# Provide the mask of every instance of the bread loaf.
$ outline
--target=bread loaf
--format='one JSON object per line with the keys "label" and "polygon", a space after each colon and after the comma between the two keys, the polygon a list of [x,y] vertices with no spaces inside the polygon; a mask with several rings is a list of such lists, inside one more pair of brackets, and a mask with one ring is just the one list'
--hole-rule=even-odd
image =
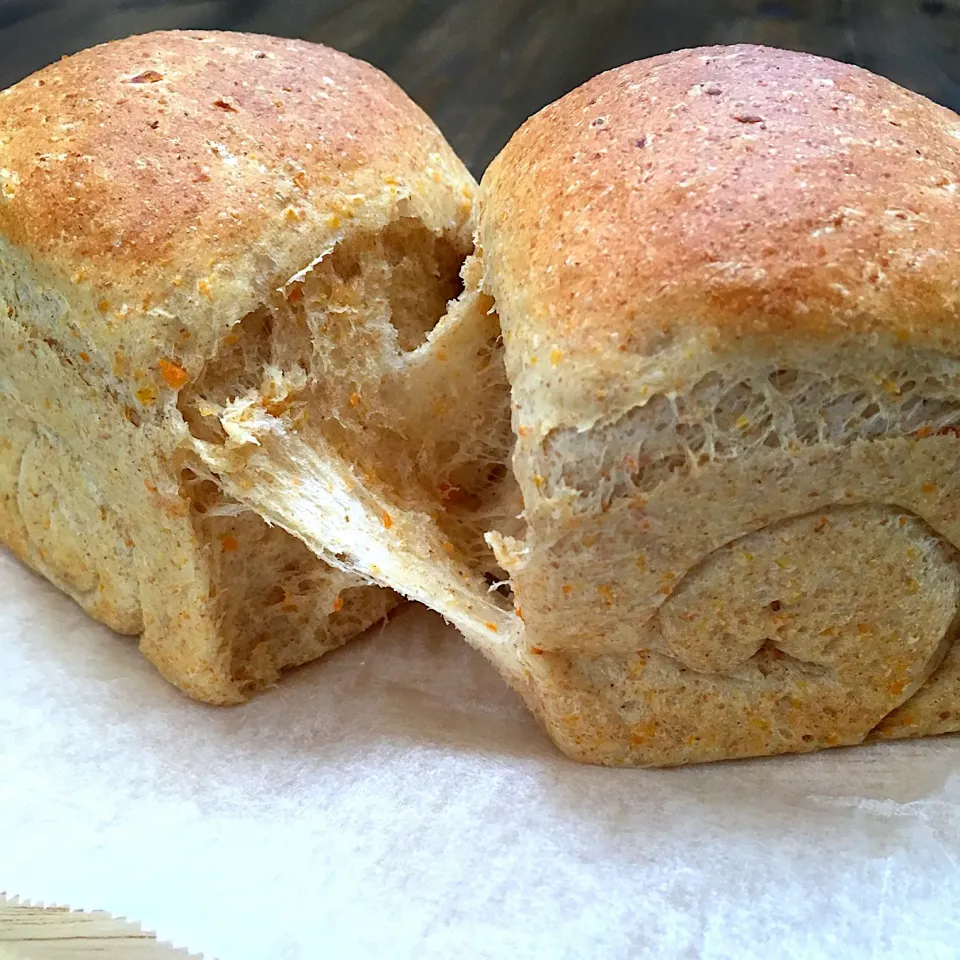
{"label": "bread loaf", "polygon": [[523,537],[492,537],[525,626],[518,642],[522,691],[552,737],[571,757],[604,764],[665,765],[787,752],[960,730],[960,559],[960,117],[861,69],[798,53],[747,46],[687,50],[632,64],[597,77],[527,121],[488,170],[481,183],[482,288],[492,296],[502,325],[517,441],[512,463],[525,502]]}
{"label": "bread loaf", "polygon": [[607,72],[544,110],[518,132],[482,179],[476,249],[472,180],[431,123],[383,74],[338,53],[300,42],[225,34],[156,34],[100,47],[45,70],[0,95],[0,537],[108,625],[135,635],[165,676],[196,698],[233,703],[374,622],[404,595],[436,608],[492,660],[570,757],[608,765],[666,765],[788,752],[960,730],[960,446],[960,273],[957,268],[960,117],[865,71],[806,55],[746,46],[683,51]]}
{"label": "bread loaf", "polygon": [[[436,331],[472,246],[474,182],[430,120],[382,73],[335,51],[298,41],[220,33],[157,33],[100,46],[50,66],[0,95],[0,536],[17,554],[115,630],[140,636],[141,648],[166,677],[192,696],[215,703],[235,702],[276,679],[281,669],[315,658],[381,618],[400,598],[375,584],[378,561],[411,596],[445,583],[456,605],[468,581],[486,604],[484,573],[496,566],[481,534],[501,513],[490,497],[489,463],[503,461],[510,438],[496,320],[477,294],[467,295]],[[302,501],[327,514],[308,534],[319,559],[288,531],[310,519]],[[479,628],[509,615],[499,594]]]}

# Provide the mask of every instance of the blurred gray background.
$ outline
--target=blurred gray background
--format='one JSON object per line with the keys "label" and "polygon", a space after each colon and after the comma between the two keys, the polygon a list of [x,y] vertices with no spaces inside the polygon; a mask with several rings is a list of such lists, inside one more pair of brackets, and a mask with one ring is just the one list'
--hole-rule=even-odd
{"label": "blurred gray background", "polygon": [[526,116],[601,70],[617,64],[685,46],[747,41],[805,50],[860,64],[960,110],[960,0],[548,0],[539,3],[528,0],[0,0],[0,88],[61,56],[101,41],[156,29],[205,27],[288,35],[324,42],[370,61],[388,72],[434,117],[465,161],[478,175]]}

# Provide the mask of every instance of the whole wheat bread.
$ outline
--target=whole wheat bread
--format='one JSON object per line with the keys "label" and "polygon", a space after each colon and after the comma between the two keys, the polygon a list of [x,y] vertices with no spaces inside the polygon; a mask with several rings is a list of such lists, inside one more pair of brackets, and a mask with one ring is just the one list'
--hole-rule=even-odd
{"label": "whole wheat bread", "polygon": [[553,738],[570,756],[598,763],[659,765],[787,752],[960,730],[960,646],[956,642],[960,589],[960,220],[960,117],[861,69],[798,53],[744,45],[683,51],[624,66],[594,79],[527,121],[487,172],[481,184],[482,281],[502,320],[517,442],[513,465],[525,504],[523,538],[492,537],[523,614],[521,689]]}
{"label": "whole wheat bread", "polygon": [[[25,560],[112,628],[139,636],[142,649],[166,677],[195,698],[233,703],[275,680],[282,669],[315,658],[383,617],[400,598],[377,585],[377,558],[410,533],[412,577],[389,576],[414,596],[429,589],[422,569],[436,551],[438,575],[458,598],[495,563],[481,536],[499,513],[489,494],[510,439],[496,320],[476,294],[434,328],[463,286],[459,274],[472,247],[474,182],[430,120],[382,72],[334,51],[299,41],[221,33],[155,33],[97,47],[52,65],[0,94],[0,536]],[[285,529],[314,488],[338,515],[329,539],[308,538],[320,559]],[[423,512],[427,489],[451,503],[441,522]],[[349,544],[335,534],[351,521]],[[453,542],[473,544],[468,557]]]}

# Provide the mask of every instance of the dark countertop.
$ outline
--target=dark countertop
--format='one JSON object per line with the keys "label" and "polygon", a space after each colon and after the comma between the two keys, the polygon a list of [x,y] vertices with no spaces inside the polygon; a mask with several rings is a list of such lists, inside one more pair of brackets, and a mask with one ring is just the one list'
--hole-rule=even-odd
{"label": "dark countertop", "polygon": [[631,0],[315,0],[0,0],[0,88],[60,56],[105,40],[157,29],[208,27],[298,36],[327,43],[374,63],[390,74],[434,117],[462,157],[478,175],[519,124],[533,112],[601,70],[634,59],[685,46],[746,41],[807,50],[861,64],[960,110],[960,0]]}

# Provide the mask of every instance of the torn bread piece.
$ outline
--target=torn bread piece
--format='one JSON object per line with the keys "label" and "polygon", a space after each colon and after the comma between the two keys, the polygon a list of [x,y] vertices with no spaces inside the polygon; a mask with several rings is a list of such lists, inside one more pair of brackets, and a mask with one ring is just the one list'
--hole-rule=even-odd
{"label": "torn bread piece", "polygon": [[560,748],[576,759],[610,765],[663,765],[790,752],[960,730],[960,556],[960,117],[861,69],[802,54],[747,45],[682,51],[612,70],[544,109],[521,128],[482,179],[479,237],[484,290],[493,296],[503,329],[517,443],[513,464],[525,504],[523,536],[491,536],[523,619],[520,690]]}
{"label": "torn bread piece", "polygon": [[319,656],[383,617],[400,597],[376,584],[385,580],[423,600],[440,584],[448,611],[472,609],[480,630],[505,635],[510,601],[487,588],[501,573],[480,534],[519,512],[504,465],[511,443],[499,331],[488,300],[475,293],[446,314],[472,246],[474,182],[430,120],[382,72],[334,51],[299,41],[222,33],[157,33],[96,47],[52,65],[0,94],[0,536],[15,552],[107,625],[140,638],[141,649],[167,678],[193,697],[218,704],[240,701],[290,667]]}
{"label": "torn bread piece", "polygon": [[[240,331],[234,352],[223,354],[178,400],[191,429],[194,449],[224,492],[301,539],[331,567],[357,573],[434,608],[486,651],[509,677],[519,670],[513,638],[519,625],[508,595],[494,589],[505,577],[483,535],[493,527],[519,531],[519,491],[508,469],[510,449],[509,397],[497,320],[479,286],[478,264],[470,257],[463,270],[467,288],[429,332],[417,326],[413,344],[400,347],[386,307],[391,299],[381,290],[380,240],[371,251],[369,238],[361,237],[356,247],[344,244],[280,293],[272,315],[282,317],[276,338],[264,338],[261,318],[252,318],[250,329]],[[238,368],[250,372],[254,386],[238,392]],[[416,249],[407,237],[401,249]]]}

